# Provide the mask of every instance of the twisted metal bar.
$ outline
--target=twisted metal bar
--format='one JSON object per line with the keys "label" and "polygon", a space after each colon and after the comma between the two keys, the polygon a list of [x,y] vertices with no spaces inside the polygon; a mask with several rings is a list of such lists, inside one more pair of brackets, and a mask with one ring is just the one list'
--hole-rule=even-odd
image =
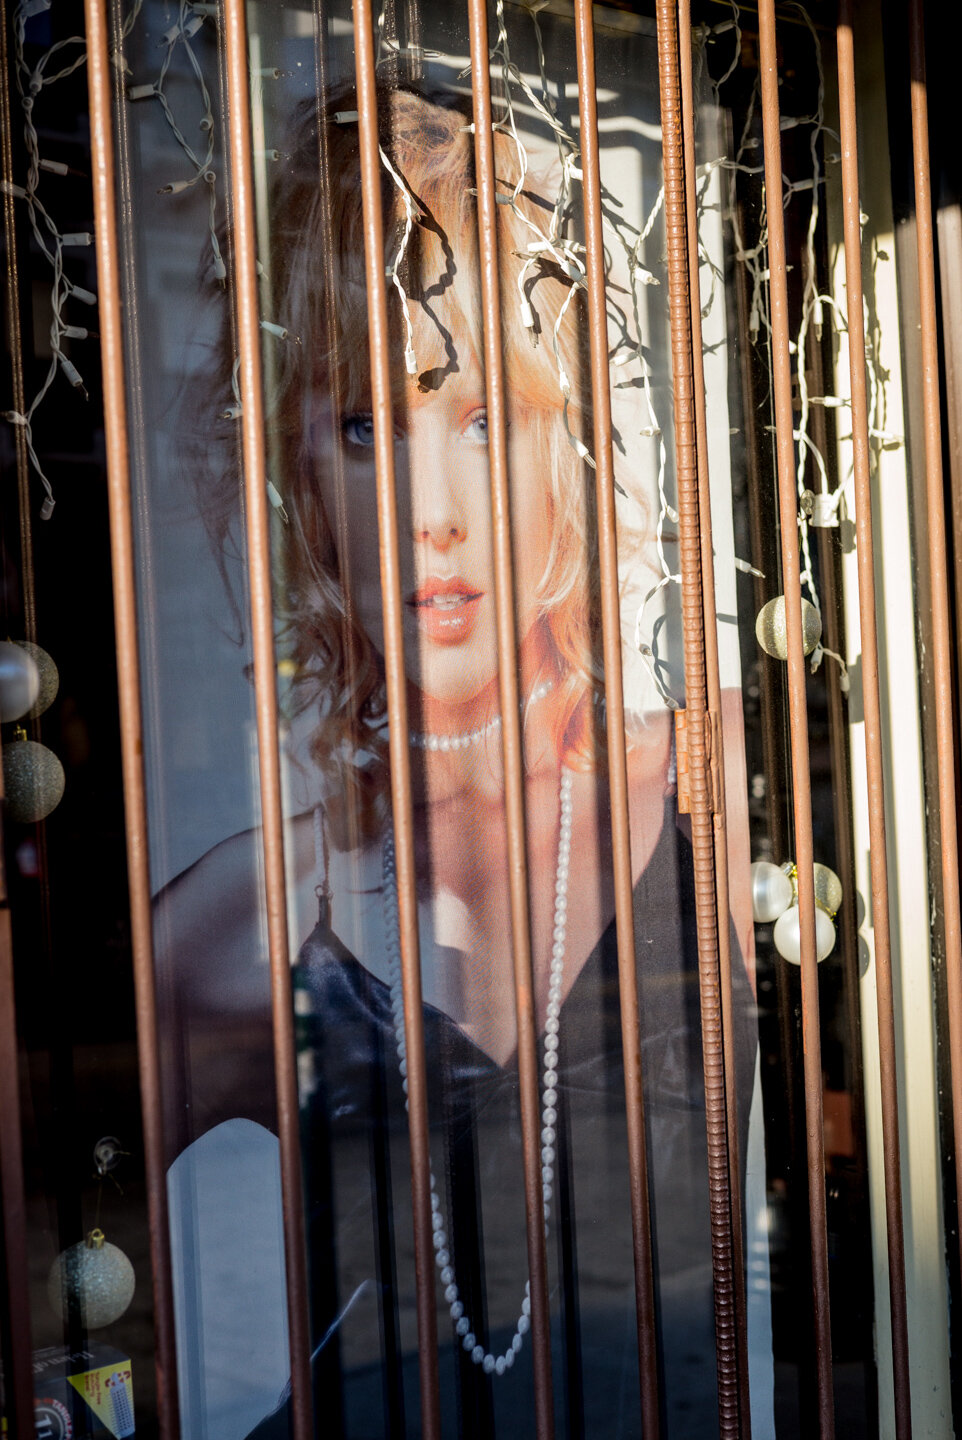
{"label": "twisted metal bar", "polygon": [[734,1025],[729,860],[726,813],[725,753],[716,607],[706,395],[703,350],[697,210],[695,112],[692,60],[690,0],[678,0],[681,101],[683,134],[695,417],[702,580],[704,599],[704,631],[707,702],[714,721],[712,762],[715,774],[714,853],[718,924],[718,952],[721,1005],[721,1043],[724,1063],[735,1324],[735,1338],[741,1440],[751,1440],[751,1414],[749,1384],[746,1283]]}
{"label": "twisted metal bar", "polygon": [[686,712],[691,796],[691,831],[695,889],[708,1151],[708,1177],[714,1285],[719,1416],[719,1433],[723,1440],[739,1440],[739,1405],[734,1272],[727,1136],[725,1069],[723,1052],[712,786],[709,768],[710,720],[708,713],[697,444],[694,391],[687,205],[677,9],[674,0],[658,0],[656,11],[661,111],[675,435],[675,453],[685,664]]}

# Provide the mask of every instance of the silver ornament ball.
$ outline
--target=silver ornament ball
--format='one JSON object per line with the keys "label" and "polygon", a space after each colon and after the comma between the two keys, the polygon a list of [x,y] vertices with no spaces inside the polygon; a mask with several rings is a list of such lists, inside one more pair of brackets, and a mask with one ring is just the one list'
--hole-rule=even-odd
{"label": "silver ornament ball", "polygon": [[16,721],[28,714],[37,701],[41,685],[39,669],[33,657],[18,644],[7,641],[0,641],[0,722],[9,723]]}
{"label": "silver ornament ball", "polygon": [[25,824],[37,822],[47,817],[58,805],[64,793],[65,777],[62,764],[53,752],[40,743],[24,739],[16,739],[3,747],[3,776],[7,816],[15,822]]}
{"label": "silver ornament ball", "polygon": [[39,646],[29,641],[17,641],[17,646],[28,654],[35,664],[39,674],[39,692],[31,708],[27,713],[29,718],[37,718],[46,711],[58,693],[60,681],[59,671],[51,656]]}
{"label": "silver ornament ball", "polygon": [[753,918],[756,923],[771,923],[793,904],[795,897],[794,886],[790,874],[768,861],[756,861],[751,867]]}
{"label": "silver ornament ball", "polygon": [[81,1321],[86,1330],[95,1330],[110,1325],[126,1311],[132,1300],[135,1288],[135,1274],[130,1261],[120,1248],[104,1240],[103,1232],[95,1229],[81,1242],[64,1251],[55,1261],[49,1273],[47,1287],[48,1299],[53,1310],[66,1320],[75,1300],[79,1308]]}
{"label": "silver ornament ball", "polygon": [[[789,650],[785,597],[781,594],[764,605],[756,618],[756,635],[759,645],[774,658],[787,661]],[[810,602],[801,598],[804,655],[809,655],[814,651],[820,640],[822,629],[819,612]]]}

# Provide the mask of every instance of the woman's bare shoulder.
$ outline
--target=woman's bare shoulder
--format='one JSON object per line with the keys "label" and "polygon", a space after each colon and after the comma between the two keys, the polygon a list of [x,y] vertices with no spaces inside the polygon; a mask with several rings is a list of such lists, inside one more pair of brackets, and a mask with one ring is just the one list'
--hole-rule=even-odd
{"label": "woman's bare shoulder", "polygon": [[[259,827],[233,835],[218,843],[163,888],[154,899],[154,940],[159,965],[166,962],[184,992],[197,1002],[219,1006],[243,1003],[246,990],[261,992],[268,959],[264,903],[263,834]],[[311,816],[298,816],[285,825],[286,856],[289,884],[298,885],[304,870],[314,864]],[[230,976],[229,993],[225,994],[223,981]]]}

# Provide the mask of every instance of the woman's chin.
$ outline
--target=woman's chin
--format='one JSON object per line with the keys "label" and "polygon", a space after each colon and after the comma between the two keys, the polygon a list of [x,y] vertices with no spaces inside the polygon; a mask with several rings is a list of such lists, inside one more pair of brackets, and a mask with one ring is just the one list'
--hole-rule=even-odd
{"label": "woman's chin", "polygon": [[411,677],[411,682],[416,693],[412,703],[411,723],[418,728],[430,730],[445,730],[467,725],[474,711],[495,712],[499,709],[497,672],[472,675],[461,670],[454,674]]}

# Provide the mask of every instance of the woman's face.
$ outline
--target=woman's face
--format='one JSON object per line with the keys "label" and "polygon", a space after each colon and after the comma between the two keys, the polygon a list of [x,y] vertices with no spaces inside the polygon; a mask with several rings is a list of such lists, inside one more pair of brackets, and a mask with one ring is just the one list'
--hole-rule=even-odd
{"label": "woman's face", "polygon": [[[412,382],[405,404],[395,406],[395,462],[398,505],[406,674],[423,698],[420,725],[432,729],[432,711],[440,729],[445,723],[441,710],[479,702],[490,706],[498,672],[485,385],[476,364],[468,368],[448,375],[438,388],[421,393]],[[356,619],[382,654],[384,649],[380,582],[373,421],[364,410],[335,418],[323,416],[314,427],[324,505],[335,535],[345,581]],[[537,594],[550,552],[546,465],[529,412],[511,416],[508,439],[517,631],[522,647],[522,672],[534,673],[549,645],[546,628],[538,618]]]}

